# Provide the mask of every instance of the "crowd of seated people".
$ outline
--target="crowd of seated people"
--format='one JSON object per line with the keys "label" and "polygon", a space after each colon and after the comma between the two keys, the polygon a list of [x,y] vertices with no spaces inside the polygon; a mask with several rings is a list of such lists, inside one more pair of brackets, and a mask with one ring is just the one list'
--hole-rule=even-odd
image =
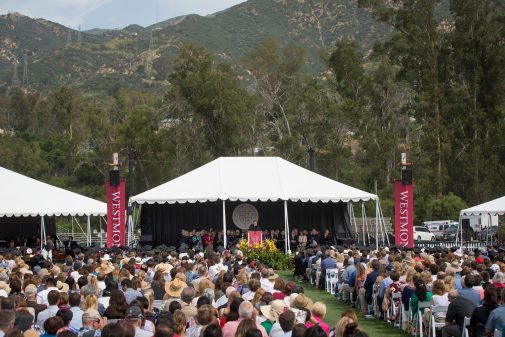
{"label": "crowd of seated people", "polygon": [[[489,246],[473,250],[462,250],[456,247],[448,249],[443,247],[402,249],[393,246],[374,249],[365,247],[355,248],[338,247],[325,250],[318,247],[301,250],[295,257],[295,276],[301,280],[309,281],[324,291],[329,291],[326,275],[327,271],[334,272],[336,283],[333,292],[338,300],[343,301],[353,308],[359,308],[363,315],[380,318],[395,324],[406,332],[418,333],[421,328],[427,335],[430,324],[440,323],[439,332],[443,337],[452,336],[460,337],[465,329],[470,337],[501,335],[505,327],[505,247]],[[465,325],[465,317],[469,324]]]}
{"label": "crowd of seated people", "polygon": [[68,255],[62,262],[39,259],[34,263],[33,256],[40,256],[40,250],[16,250],[0,256],[0,336],[11,337],[237,337],[367,337],[357,326],[357,317],[350,312],[346,313],[349,325],[332,327],[327,324],[327,304],[309,298],[301,285],[284,279],[259,261],[245,257],[238,249],[198,252],[194,251],[182,252],[168,247],[164,249],[126,249],[119,248],[83,251],[74,256]]}

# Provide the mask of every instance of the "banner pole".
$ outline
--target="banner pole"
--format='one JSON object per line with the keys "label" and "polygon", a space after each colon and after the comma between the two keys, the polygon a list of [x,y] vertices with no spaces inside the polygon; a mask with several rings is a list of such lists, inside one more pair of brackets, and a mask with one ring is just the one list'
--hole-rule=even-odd
{"label": "banner pole", "polygon": [[227,249],[227,234],[226,217],[226,213],[225,200],[222,200],[223,221],[223,237],[224,249]]}

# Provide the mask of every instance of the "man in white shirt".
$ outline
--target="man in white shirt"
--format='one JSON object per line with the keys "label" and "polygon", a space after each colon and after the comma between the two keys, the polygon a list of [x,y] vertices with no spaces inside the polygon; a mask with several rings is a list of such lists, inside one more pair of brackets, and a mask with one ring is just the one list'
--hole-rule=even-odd
{"label": "man in white shirt", "polygon": [[261,288],[265,290],[265,292],[273,293],[275,291],[274,290],[272,282],[270,282],[269,278],[270,274],[268,269],[267,268],[263,268],[262,270],[261,268],[261,281],[260,279]]}
{"label": "man in white shirt", "polygon": [[47,294],[48,308],[45,310],[41,311],[38,315],[37,320],[37,324],[39,327],[43,327],[45,321],[49,318],[55,316],[59,309],[58,306],[60,298],[60,292],[57,290],[52,290]]}
{"label": "man in white shirt", "polygon": [[69,297],[70,310],[73,314],[72,319],[69,324],[69,328],[70,327],[77,330],[81,329],[83,325],[82,319],[83,311],[80,309],[81,297],[79,293],[72,293]]}
{"label": "man in white shirt", "polygon": [[37,296],[37,300],[39,304],[42,304],[49,305],[48,300],[48,294],[49,292],[54,290],[59,291],[59,290],[56,286],[56,281],[55,279],[50,277],[46,280],[45,285],[45,289],[39,292]]}

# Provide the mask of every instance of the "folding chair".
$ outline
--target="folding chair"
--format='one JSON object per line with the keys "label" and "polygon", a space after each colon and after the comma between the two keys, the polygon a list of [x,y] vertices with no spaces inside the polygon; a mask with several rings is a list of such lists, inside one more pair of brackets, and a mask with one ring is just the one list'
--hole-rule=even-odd
{"label": "folding chair", "polygon": [[337,293],[336,287],[337,289],[338,278],[337,269],[332,269],[330,273],[330,291],[331,295],[335,295],[336,291]]}
{"label": "folding chair", "polygon": [[326,272],[325,280],[326,282],[326,289],[325,287],[326,292],[331,292],[331,274],[334,273],[332,274],[336,273],[336,269],[327,269]]}
{"label": "folding chair", "polygon": [[469,333],[468,328],[470,325],[470,317],[465,316],[464,319],[464,324],[462,333],[462,337],[469,337]]}
{"label": "folding chair", "polygon": [[430,319],[429,323],[430,325],[429,336],[432,337],[436,337],[436,330],[437,328],[441,328],[445,326],[445,322],[436,322],[435,317],[437,313],[446,313],[448,308],[447,306],[432,306],[430,310]]}
{"label": "folding chair", "polygon": [[[401,313],[403,305],[401,302],[401,296],[402,296],[401,292],[394,292],[396,293],[392,293],[390,306],[388,310],[387,316],[388,320],[391,319],[389,322],[395,326],[400,326],[401,324]],[[400,303],[398,307],[394,304],[399,300]]]}
{"label": "folding chair", "polygon": [[421,309],[430,308],[430,302],[419,302],[418,304],[418,308],[417,313],[412,313],[413,316],[412,319],[413,333],[416,337],[419,333],[419,337],[423,337],[423,327],[422,314],[423,310]]}

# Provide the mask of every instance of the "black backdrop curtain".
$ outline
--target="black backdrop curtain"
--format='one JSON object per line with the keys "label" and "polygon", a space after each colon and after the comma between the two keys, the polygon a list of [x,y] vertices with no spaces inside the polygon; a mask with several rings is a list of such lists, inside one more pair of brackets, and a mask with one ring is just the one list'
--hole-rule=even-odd
{"label": "black backdrop curtain", "polygon": [[[0,217],[0,239],[5,239],[21,237],[27,237],[27,238],[35,236],[40,238],[40,231],[41,219],[40,215],[35,217]],[[44,221],[47,235],[56,235],[55,217],[51,217],[45,216]]]}
{"label": "black backdrop curtain", "polygon": [[[199,230],[212,228],[218,231],[223,229],[222,212],[222,201],[215,202],[174,204],[142,204],[140,220],[142,242],[157,245],[163,244],[175,246],[179,244],[182,230]],[[334,239],[351,239],[350,223],[346,203],[318,203],[288,202],[288,212],[290,229],[296,228],[310,230],[314,228],[322,232],[328,228]],[[257,208],[259,215],[258,223],[263,231],[274,229],[284,230],[284,201],[275,202],[248,202]],[[227,229],[239,229],[233,223],[232,217],[233,209],[244,202],[236,202],[226,201]]]}

